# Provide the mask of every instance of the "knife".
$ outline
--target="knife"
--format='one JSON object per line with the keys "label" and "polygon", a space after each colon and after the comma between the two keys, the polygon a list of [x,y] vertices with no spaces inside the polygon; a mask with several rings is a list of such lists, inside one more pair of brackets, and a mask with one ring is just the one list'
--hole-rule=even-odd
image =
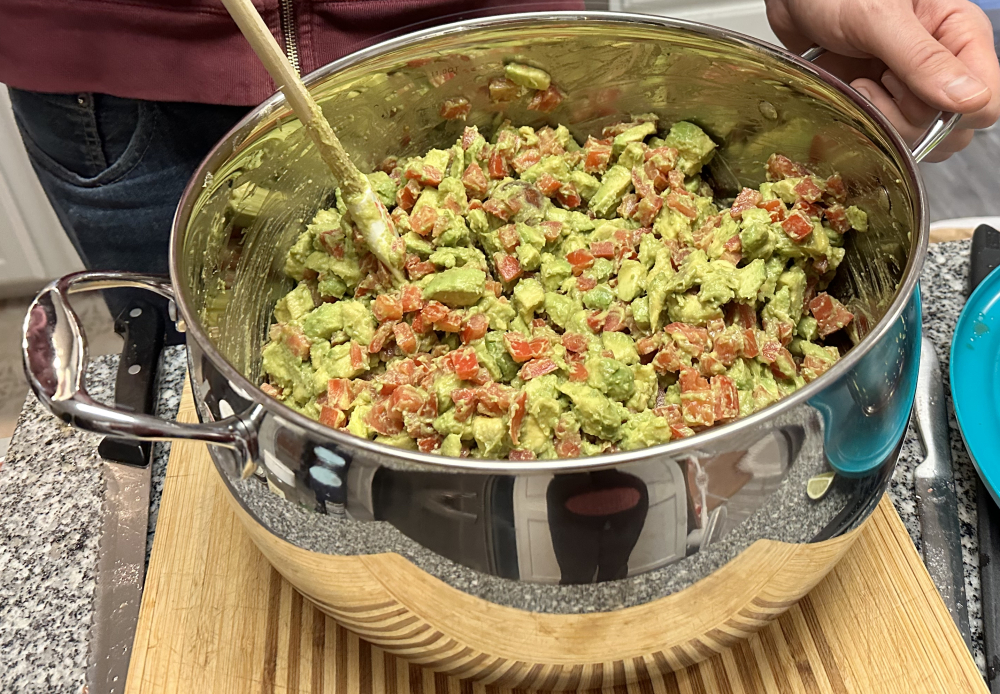
{"label": "knife", "polygon": [[[145,568],[149,506],[151,443],[109,438],[101,440],[97,451],[105,461],[102,466],[104,484],[93,620],[91,627],[87,677],[87,694],[120,694],[124,691],[141,599]],[[125,339],[118,368],[115,389],[116,404],[119,408],[147,414],[153,412],[157,368],[164,341],[164,318],[158,307],[135,301],[115,321],[115,331]]]}
{"label": "knife", "polygon": [[926,456],[914,472],[918,512],[921,525],[922,551],[925,564],[967,646],[971,650],[971,637],[965,589],[957,499],[954,485],[948,421],[944,388],[938,358],[933,344],[928,337],[923,336],[917,386],[914,404],[915,420]]}
{"label": "knife", "polygon": [[[979,538],[982,617],[983,621],[983,642],[986,664],[986,678],[992,694],[1000,694],[1000,619],[997,614],[997,601],[1000,596],[1000,511],[978,474],[976,479],[977,489],[978,531]],[[971,246],[968,295],[996,268],[1000,266],[1000,232],[986,225],[981,225],[975,230]]]}

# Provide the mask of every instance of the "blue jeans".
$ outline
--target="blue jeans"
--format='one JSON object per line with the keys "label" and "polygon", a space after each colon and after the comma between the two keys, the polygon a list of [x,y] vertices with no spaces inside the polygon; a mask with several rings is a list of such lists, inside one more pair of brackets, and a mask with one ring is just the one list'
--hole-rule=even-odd
{"label": "blue jeans", "polygon": [[[34,169],[67,234],[88,269],[164,273],[168,271],[168,248],[172,217],[185,185],[211,147],[247,112],[248,108],[185,103],[153,102],[119,98],[101,94],[49,94],[9,89],[14,115]],[[117,290],[105,294],[113,316],[117,316],[134,295],[127,291]]]}

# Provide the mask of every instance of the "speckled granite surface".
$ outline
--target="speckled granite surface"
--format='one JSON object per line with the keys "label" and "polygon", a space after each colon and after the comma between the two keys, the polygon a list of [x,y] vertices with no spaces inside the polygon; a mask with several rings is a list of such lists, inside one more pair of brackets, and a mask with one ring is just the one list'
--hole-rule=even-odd
{"label": "speckled granite surface", "polygon": [[[102,485],[101,462],[96,449],[102,437],[74,430],[47,413],[32,395],[28,397],[0,474],[0,691],[22,694],[62,692],[77,694],[84,685],[96,570]],[[162,417],[174,417],[178,406],[186,367],[182,348],[168,348],[163,354],[157,408]],[[118,356],[113,355],[96,359],[88,375],[88,386],[94,399],[111,403]],[[170,444],[153,445],[150,523],[146,552],[152,547],[152,536]]]}
{"label": "speckled granite surface", "polygon": [[[42,411],[38,403],[29,397],[5,465],[0,470],[0,691],[33,692],[79,692],[84,678],[88,632],[92,608],[101,481],[96,447],[99,437],[70,430]],[[968,241],[933,246],[923,278],[924,323],[936,345],[947,377],[947,347],[956,318],[963,304]],[[952,441],[962,518],[963,550],[977,663],[983,668],[978,572],[974,473],[952,419]],[[920,444],[910,430],[889,492],[914,541],[919,545],[919,525],[915,512],[912,478],[914,468],[921,458]],[[185,364],[180,350],[175,348],[166,353],[158,408],[164,416],[170,416],[178,405]],[[154,447],[153,487],[151,491],[150,543],[169,445]],[[91,382],[98,399],[109,399],[115,360],[107,357],[94,365]],[[471,592],[481,592],[481,585],[464,585]]]}

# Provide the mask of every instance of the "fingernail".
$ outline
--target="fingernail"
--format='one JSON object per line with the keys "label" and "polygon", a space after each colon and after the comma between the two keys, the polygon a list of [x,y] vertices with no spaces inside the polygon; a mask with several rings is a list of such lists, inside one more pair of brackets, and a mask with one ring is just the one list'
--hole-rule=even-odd
{"label": "fingernail", "polygon": [[982,94],[987,91],[986,85],[977,79],[968,75],[964,75],[952,81],[944,87],[945,94],[959,104],[972,99]]}
{"label": "fingernail", "polygon": [[902,90],[902,84],[891,72],[887,71],[882,76],[881,81],[888,91],[895,97],[899,97]]}
{"label": "fingernail", "polygon": [[863,96],[866,100],[870,101],[872,100],[872,96],[868,89],[862,86],[854,86],[855,90]]}

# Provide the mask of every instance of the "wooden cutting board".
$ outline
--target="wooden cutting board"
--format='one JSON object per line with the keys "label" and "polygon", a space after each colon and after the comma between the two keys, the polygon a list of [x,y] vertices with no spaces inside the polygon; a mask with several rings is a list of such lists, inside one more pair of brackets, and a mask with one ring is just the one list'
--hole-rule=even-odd
{"label": "wooden cutting board", "polygon": [[[174,692],[262,694],[280,693],[361,692],[401,694],[458,694],[508,691],[425,671],[357,638],[302,598],[265,560],[237,520],[203,443],[173,443],[126,689],[127,694]],[[598,691],[621,693],[689,694],[778,692],[891,694],[988,692],[892,504],[885,498],[839,565],[802,601],[744,643],[688,669],[650,681]],[[198,419],[186,388],[178,419],[191,422]]]}

